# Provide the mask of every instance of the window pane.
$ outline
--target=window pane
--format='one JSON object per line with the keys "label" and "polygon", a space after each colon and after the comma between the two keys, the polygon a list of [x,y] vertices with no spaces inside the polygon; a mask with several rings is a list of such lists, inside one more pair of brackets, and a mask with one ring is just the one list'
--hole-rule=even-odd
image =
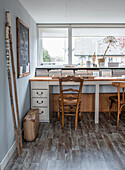
{"label": "window pane", "polygon": [[41,58],[43,63],[50,63],[63,64],[68,62],[68,28],[40,28],[39,31],[40,47],[39,46],[41,53]]}
{"label": "window pane", "polygon": [[104,55],[105,53],[105,66],[108,66],[108,63],[111,62],[117,62],[121,64],[122,65],[124,64],[125,66],[125,28],[81,28],[74,28],[72,31],[72,48],[73,48],[72,52],[72,56],[73,64],[80,63],[81,63],[82,60],[85,66],[86,65],[86,61],[90,61],[90,62],[92,66],[93,60],[93,56],[95,53],[95,62],[97,65],[97,60],[98,58],[102,58]]}

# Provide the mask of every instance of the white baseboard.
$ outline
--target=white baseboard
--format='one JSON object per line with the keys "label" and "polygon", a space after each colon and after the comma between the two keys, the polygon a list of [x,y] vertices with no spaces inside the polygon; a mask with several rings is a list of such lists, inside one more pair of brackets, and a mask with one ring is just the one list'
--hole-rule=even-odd
{"label": "white baseboard", "polygon": [[[14,141],[14,142],[9,150],[3,159],[0,163],[0,170],[4,170],[5,167],[13,154],[16,148],[17,148],[16,141]],[[24,129],[22,129],[21,134],[22,136],[22,132],[23,134]]]}
{"label": "white baseboard", "polygon": [[7,164],[10,159],[16,148],[16,141],[15,141],[7,153],[3,159],[0,164],[0,170],[3,170]]}

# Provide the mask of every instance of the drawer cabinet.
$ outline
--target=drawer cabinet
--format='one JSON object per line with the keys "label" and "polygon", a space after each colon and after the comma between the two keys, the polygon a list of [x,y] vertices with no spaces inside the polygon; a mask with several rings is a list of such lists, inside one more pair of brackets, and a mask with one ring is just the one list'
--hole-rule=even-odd
{"label": "drawer cabinet", "polygon": [[39,121],[42,122],[48,122],[50,121],[49,110],[49,89],[48,82],[32,81],[31,82],[31,108],[38,108],[39,110]]}

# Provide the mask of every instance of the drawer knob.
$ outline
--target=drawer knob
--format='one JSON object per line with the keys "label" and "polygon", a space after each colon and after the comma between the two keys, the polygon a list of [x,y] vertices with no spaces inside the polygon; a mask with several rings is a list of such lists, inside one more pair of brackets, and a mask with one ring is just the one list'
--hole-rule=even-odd
{"label": "drawer knob", "polygon": [[41,114],[45,113],[43,112],[45,111],[41,111]]}
{"label": "drawer knob", "polygon": [[41,95],[44,93],[42,92],[38,93],[40,92],[36,92],[36,94]]}
{"label": "drawer knob", "polygon": [[44,101],[39,102],[38,100],[37,102],[38,104],[42,104],[43,102]]}

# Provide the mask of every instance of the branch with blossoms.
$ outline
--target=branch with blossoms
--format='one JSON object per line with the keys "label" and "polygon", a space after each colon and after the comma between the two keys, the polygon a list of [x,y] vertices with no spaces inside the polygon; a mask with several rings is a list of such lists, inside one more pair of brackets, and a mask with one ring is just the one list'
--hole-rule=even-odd
{"label": "branch with blossoms", "polygon": [[117,45],[121,51],[121,54],[124,55],[125,53],[125,37],[119,37],[118,39],[117,37],[117,42],[118,44]]}

